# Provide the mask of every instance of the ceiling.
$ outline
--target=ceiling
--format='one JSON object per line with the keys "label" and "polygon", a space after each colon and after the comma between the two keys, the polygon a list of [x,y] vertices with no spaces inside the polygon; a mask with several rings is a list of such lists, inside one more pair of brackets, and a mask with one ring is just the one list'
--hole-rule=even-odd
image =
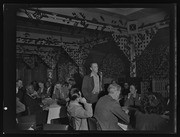
{"label": "ceiling", "polygon": [[98,9],[113,13],[120,14],[125,16],[140,10],[144,8],[96,8]]}
{"label": "ceiling", "polygon": [[[43,15],[36,11],[40,11],[45,13],[43,14],[49,15],[40,19],[47,22],[53,22],[59,24],[69,25],[74,26],[75,22],[79,24],[75,26],[79,27],[86,27],[81,24],[82,22],[83,24],[82,20],[84,20],[84,15],[86,21],[85,25],[88,25],[87,29],[99,30],[108,31],[112,31],[117,32],[120,27],[121,31],[126,31],[127,27],[127,22],[130,21],[137,21],[139,26],[142,24],[146,25],[149,24],[163,20],[165,16],[166,12],[161,8],[109,8],[92,8],[80,7],[76,8],[58,7],[43,7],[39,8],[35,7],[34,8],[30,8],[28,9],[29,15],[31,12],[31,17],[33,17],[33,19],[36,19],[35,14],[41,15]],[[17,14],[17,15],[23,17],[29,18],[29,16],[24,9]]]}
{"label": "ceiling", "polygon": [[112,16],[121,17],[125,18],[125,19],[130,21],[131,20],[137,20],[150,16],[160,13],[165,12],[162,9],[158,8],[96,8],[95,12],[98,12]]}

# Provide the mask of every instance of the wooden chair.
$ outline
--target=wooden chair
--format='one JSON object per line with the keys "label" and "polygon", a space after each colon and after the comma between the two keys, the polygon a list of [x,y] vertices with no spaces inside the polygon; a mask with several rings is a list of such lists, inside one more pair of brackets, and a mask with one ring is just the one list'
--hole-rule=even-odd
{"label": "wooden chair", "polygon": [[91,130],[101,130],[101,126],[100,125],[95,117],[89,117],[91,118],[87,118],[88,125],[88,129]]}

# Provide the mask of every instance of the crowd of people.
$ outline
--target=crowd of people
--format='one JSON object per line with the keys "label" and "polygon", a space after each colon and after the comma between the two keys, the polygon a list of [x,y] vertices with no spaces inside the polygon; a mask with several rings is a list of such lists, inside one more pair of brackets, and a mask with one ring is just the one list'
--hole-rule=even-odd
{"label": "crowd of people", "polygon": [[99,124],[102,130],[123,130],[123,128],[117,124],[122,123],[129,126],[128,127],[129,130],[140,130],[166,131],[169,120],[168,114],[169,112],[168,108],[169,100],[168,95],[166,99],[159,95],[157,95],[151,92],[146,94],[141,94],[137,91],[138,89],[136,84],[132,83],[129,86],[129,83],[125,82],[124,85],[119,85],[117,81],[113,80],[107,87],[103,86],[102,73],[98,73],[98,64],[93,62],[90,66],[91,73],[83,77],[82,88],[77,87],[75,79],[70,79],[64,82],[57,82],[53,85],[49,79],[46,83],[34,81],[28,85],[24,88],[22,80],[18,79],[16,83],[16,105],[17,103],[16,112],[18,117],[25,115],[35,114],[37,117],[38,124],[45,124],[48,112],[41,103],[44,98],[51,98],[57,101],[58,104],[67,108],[67,116],[74,120],[74,130],[88,130],[88,118],[94,117]]}

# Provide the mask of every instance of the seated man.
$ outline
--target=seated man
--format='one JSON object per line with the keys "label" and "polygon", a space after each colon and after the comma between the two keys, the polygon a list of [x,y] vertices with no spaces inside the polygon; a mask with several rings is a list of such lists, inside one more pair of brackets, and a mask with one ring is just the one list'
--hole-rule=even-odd
{"label": "seated man", "polygon": [[92,104],[86,102],[86,99],[81,97],[81,93],[77,88],[73,88],[72,90],[71,88],[70,95],[70,103],[68,105],[67,110],[69,115],[74,118],[75,128],[74,126],[75,130],[88,130],[87,118],[93,116],[92,108]]}
{"label": "seated man", "polygon": [[43,111],[43,109],[40,105],[42,104],[41,98],[38,98],[37,92],[34,90],[33,85],[29,85],[28,84],[27,89],[25,96],[25,104],[28,109],[29,113],[29,115],[36,115],[36,118],[37,124],[43,124],[47,121],[45,121],[47,116],[47,111]]}
{"label": "seated man", "polygon": [[122,130],[122,127],[121,129],[119,125],[118,127],[118,121],[120,120],[127,124],[129,123],[129,115],[123,111],[119,103],[119,96],[121,91],[121,87],[119,85],[115,84],[110,84],[108,88],[108,95],[106,95],[100,98],[97,103],[95,109],[94,116],[98,121],[103,131],[104,130]]}

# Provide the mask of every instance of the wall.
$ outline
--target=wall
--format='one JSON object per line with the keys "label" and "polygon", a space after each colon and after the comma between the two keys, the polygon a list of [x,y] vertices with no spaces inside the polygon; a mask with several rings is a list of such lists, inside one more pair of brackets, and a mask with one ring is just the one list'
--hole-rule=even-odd
{"label": "wall", "polygon": [[165,79],[169,79],[169,57],[170,39],[170,35],[169,28],[165,28],[158,30],[157,34],[156,34],[148,45],[146,49],[143,51],[142,55],[137,58],[137,76],[141,77],[144,79],[150,80],[153,78]]}

